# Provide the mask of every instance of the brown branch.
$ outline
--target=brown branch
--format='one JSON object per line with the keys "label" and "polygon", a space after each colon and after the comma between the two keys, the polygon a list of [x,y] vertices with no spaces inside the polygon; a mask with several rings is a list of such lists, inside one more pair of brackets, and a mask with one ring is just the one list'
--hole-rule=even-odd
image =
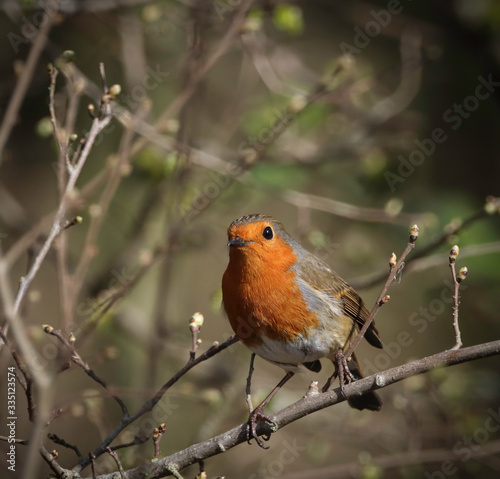
{"label": "brown branch", "polygon": [[452,349],[458,349],[462,346],[461,335],[458,321],[459,299],[459,288],[460,284],[465,278],[467,274],[467,267],[462,268],[457,276],[455,264],[459,253],[459,249],[458,245],[454,245],[450,251],[449,260],[449,265],[451,270],[454,287],[453,298],[453,304],[452,308],[453,314],[453,325],[455,333],[455,344]]}
{"label": "brown branch", "polygon": [[[374,390],[383,388],[410,377],[424,373],[439,367],[445,367],[496,355],[500,355],[500,340],[455,350],[446,351],[401,365],[351,383],[345,386],[345,398],[340,391],[340,387],[325,393],[318,393],[314,390],[300,400],[275,414],[269,418],[281,429],[285,426],[312,413]],[[239,444],[246,442],[246,422],[234,428],[208,440],[191,446],[170,456],[163,458],[156,462],[146,464],[125,472],[125,479],[157,479],[168,476],[173,475],[173,469],[179,471],[188,466],[228,450]],[[269,434],[273,432],[267,423],[258,423],[258,434]],[[112,474],[99,475],[97,479],[114,479]]]}
{"label": "brown branch", "polygon": [[382,305],[389,300],[389,296],[385,296],[390,285],[401,272],[405,264],[406,258],[410,252],[415,247],[415,243],[418,237],[418,228],[415,224],[410,231],[409,241],[406,248],[397,262],[394,252],[389,262],[390,268],[390,272],[385,284],[380,293],[367,319],[364,323],[363,326],[345,354],[345,358],[350,358],[361,340],[373,321],[375,316]]}

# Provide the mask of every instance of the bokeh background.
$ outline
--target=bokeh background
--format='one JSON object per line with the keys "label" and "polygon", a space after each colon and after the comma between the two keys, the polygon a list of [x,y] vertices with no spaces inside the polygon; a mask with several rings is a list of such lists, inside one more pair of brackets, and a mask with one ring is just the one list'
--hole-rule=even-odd
{"label": "bokeh background", "polygon": [[[226,227],[242,214],[261,212],[278,217],[291,233],[353,284],[371,307],[383,283],[370,281],[371,275],[385,270],[390,254],[404,251],[410,225],[417,222],[422,230],[415,252],[484,208],[487,196],[500,194],[500,4],[494,0],[414,2],[410,1],[252,1],[249,15],[242,16],[243,1],[86,1],[52,2],[20,1],[0,1],[0,111],[3,118],[33,43],[29,25],[36,22],[43,3],[53,23],[0,161],[0,241],[6,255],[27,231],[36,231],[29,247],[18,254],[9,271],[13,289],[42,244],[59,200],[57,184],[57,150],[50,121],[47,64],[74,50],[74,62],[63,66],[70,78],[59,75],[55,99],[56,115],[64,122],[73,85],[82,90],[74,132],[80,135],[90,127],[87,103],[99,103],[99,61],[105,64],[108,83],[122,85],[111,126],[99,138],[82,172],[72,210],[84,220],[64,233],[69,283],[83,256],[82,281],[68,310],[62,305],[60,260],[55,249],[47,258],[30,291],[21,313],[32,342],[53,372],[63,361],[55,340],[42,332],[42,323],[76,334],[79,353],[120,394],[133,412],[187,361],[192,342],[187,320],[198,310],[205,315],[200,351],[232,334],[221,308],[220,281],[227,262]],[[288,477],[439,478],[498,477],[500,470],[500,387],[498,358],[490,358],[415,377],[381,391],[385,407],[378,413],[351,411],[345,403],[305,418],[272,435],[269,451],[244,444],[206,462],[207,477],[246,478]],[[386,348],[382,353],[364,345],[360,348],[361,363],[369,373],[451,348],[454,343],[448,251],[457,242],[463,251],[457,266],[467,266],[470,273],[461,290],[460,321],[464,346],[499,339],[500,224],[496,215],[479,215],[424,258],[409,264],[390,291],[391,299],[376,318]],[[143,417],[115,442],[126,442],[164,422],[167,429],[161,443],[162,457],[232,428],[247,418],[244,390],[250,353],[239,343],[187,374],[150,415]],[[62,412],[47,430],[76,445],[86,457],[120,420],[118,407],[75,364],[57,376],[54,408]],[[305,374],[290,381],[268,408],[276,411],[302,397],[313,378],[323,382],[332,370],[326,362],[320,375]],[[257,359],[253,385],[254,403],[263,398],[282,376],[282,371]],[[154,453],[150,442],[120,451],[120,460],[126,469],[146,462]],[[17,388],[18,437],[29,437],[25,397]],[[74,452],[45,440],[46,448],[58,448],[60,464],[71,469],[77,460]],[[6,375],[1,372],[0,417],[5,417]],[[22,477],[7,470],[6,455],[1,454],[1,477]],[[4,347],[0,359],[3,372],[13,361]],[[100,458],[97,470],[110,473],[110,458]],[[101,223],[92,242],[87,235],[98,217]],[[102,306],[118,291],[116,301],[104,312]],[[46,477],[50,469],[40,462],[39,477]],[[182,475],[193,478],[199,470],[193,466]],[[18,446],[18,464],[22,464],[23,446]],[[111,191],[109,205],[102,197]]]}

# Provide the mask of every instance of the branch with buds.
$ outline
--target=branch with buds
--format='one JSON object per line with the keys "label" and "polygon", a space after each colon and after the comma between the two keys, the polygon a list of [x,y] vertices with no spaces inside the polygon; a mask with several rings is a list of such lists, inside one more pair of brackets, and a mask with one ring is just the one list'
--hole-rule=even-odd
{"label": "branch with buds", "polygon": [[459,245],[454,245],[451,250],[449,256],[449,263],[454,284],[453,305],[452,309],[453,313],[453,325],[455,333],[455,344],[452,349],[455,350],[461,348],[462,344],[461,335],[458,319],[458,311],[460,302],[459,299],[459,287],[461,282],[466,278],[468,271],[467,267],[462,267],[457,275],[455,266],[456,260],[459,254]]}
{"label": "branch with buds", "polygon": [[192,336],[192,348],[190,352],[190,361],[194,361],[197,349],[202,342],[198,335],[204,322],[204,317],[201,313],[197,312],[189,319],[189,326]]}
{"label": "branch with buds", "polygon": [[373,321],[375,316],[382,305],[386,303],[390,300],[390,296],[386,294],[391,283],[401,274],[405,264],[405,259],[415,246],[416,241],[419,235],[419,227],[415,224],[410,230],[409,240],[406,248],[398,261],[396,254],[393,252],[390,257],[389,261],[390,273],[372,309],[368,318],[358,334],[351,344],[345,355],[346,358],[350,358],[361,340]]}

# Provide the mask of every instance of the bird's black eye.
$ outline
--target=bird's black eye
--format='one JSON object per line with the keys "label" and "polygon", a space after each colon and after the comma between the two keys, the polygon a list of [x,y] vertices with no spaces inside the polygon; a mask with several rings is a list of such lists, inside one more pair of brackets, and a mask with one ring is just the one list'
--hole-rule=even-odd
{"label": "bird's black eye", "polygon": [[268,240],[270,240],[273,238],[274,234],[272,228],[269,226],[267,226],[263,231],[263,237]]}

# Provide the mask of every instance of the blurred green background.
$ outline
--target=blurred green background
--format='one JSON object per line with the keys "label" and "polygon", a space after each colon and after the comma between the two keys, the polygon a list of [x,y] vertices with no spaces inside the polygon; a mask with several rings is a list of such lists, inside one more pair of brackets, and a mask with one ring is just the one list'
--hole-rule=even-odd
{"label": "blurred green background", "polygon": [[[139,125],[154,125],[163,112],[190,91],[181,109],[159,124],[157,136],[124,161],[120,183],[106,211],[99,211],[99,197],[109,186],[106,180],[73,208],[85,221],[67,231],[68,267],[71,275],[82,254],[89,225],[100,213],[105,216],[69,320],[62,317],[56,253],[50,253],[31,288],[23,312],[33,342],[54,371],[62,361],[40,326],[70,327],[74,332],[89,331],[78,350],[91,367],[120,393],[133,412],[187,361],[192,343],[187,321],[196,310],[205,314],[200,351],[232,334],[220,306],[220,281],[227,263],[226,228],[234,218],[257,211],[278,217],[290,233],[358,287],[366,276],[385,269],[391,252],[402,253],[410,225],[417,221],[422,231],[414,254],[450,226],[484,208],[487,195],[500,195],[500,4],[494,0],[414,2],[256,1],[228,45],[223,42],[243,1],[62,1],[1,159],[0,237],[3,253],[58,204],[56,165],[58,154],[49,118],[47,65],[68,49],[76,53],[74,65],[86,79],[74,131],[80,135],[91,126],[86,104],[98,101],[99,61],[105,64],[108,84],[121,84],[118,117],[91,152],[78,183],[79,189],[117,161],[124,136],[123,111],[129,111]],[[271,436],[269,452],[244,444],[206,462],[208,477],[245,478],[289,477],[438,478],[498,477],[500,466],[499,420],[500,388],[498,357],[418,376],[380,391],[385,405],[379,414],[351,410],[344,404],[316,413]],[[500,337],[499,309],[500,227],[497,214],[473,222],[436,249],[430,263],[414,263],[390,289],[391,299],[376,319],[386,350],[360,347],[361,363],[369,373],[453,347],[454,341],[450,295],[449,248],[456,243],[472,256],[458,258],[458,267],[467,266],[470,273],[461,290],[460,323],[465,347]],[[220,433],[246,420],[244,390],[250,353],[239,343],[187,374],[151,414],[134,424],[115,443],[131,441],[137,433],[149,434],[161,421],[167,424],[160,448],[164,456]],[[119,421],[118,407],[75,365],[58,376],[55,406],[64,412],[48,429],[78,447],[85,457]],[[0,57],[0,112],[3,117],[31,47],[25,26],[37,19],[36,1],[0,2],[0,31],[5,32]],[[321,375],[305,374],[290,381],[268,408],[276,411],[302,397],[312,379],[323,381],[332,371],[326,361]],[[281,379],[282,371],[257,359],[253,386],[254,404]],[[153,258],[157,258],[137,284],[104,315],[96,314],[97,304],[132,279]],[[125,469],[141,464],[153,457],[152,441],[119,452]],[[56,114],[63,120],[67,110],[68,84],[60,74],[56,91]],[[19,257],[10,272],[13,288],[26,271],[30,250]],[[76,454],[45,439],[47,449],[58,448],[60,464],[69,468],[75,464]],[[358,290],[370,307],[380,291],[381,282]],[[192,80],[222,44],[224,50],[198,82]],[[20,416],[17,432],[22,439],[29,435],[29,422]],[[233,173],[243,159],[257,159],[237,178]],[[330,200],[373,210],[350,209],[344,214]],[[101,458],[98,470],[111,472],[109,458]],[[154,253],[175,232],[164,255]],[[25,399],[18,388],[18,411],[24,413]],[[0,357],[3,370],[12,362],[5,351]],[[2,454],[2,477],[21,477],[8,472]],[[433,154],[419,154],[418,144],[433,150]],[[324,93],[305,107],[318,87]],[[198,471],[194,466],[182,475],[193,478]],[[43,463],[39,477],[46,477],[50,469]],[[42,233],[34,244],[35,253],[45,237]],[[199,216],[183,218],[191,207]],[[385,456],[383,466],[372,461]]]}

